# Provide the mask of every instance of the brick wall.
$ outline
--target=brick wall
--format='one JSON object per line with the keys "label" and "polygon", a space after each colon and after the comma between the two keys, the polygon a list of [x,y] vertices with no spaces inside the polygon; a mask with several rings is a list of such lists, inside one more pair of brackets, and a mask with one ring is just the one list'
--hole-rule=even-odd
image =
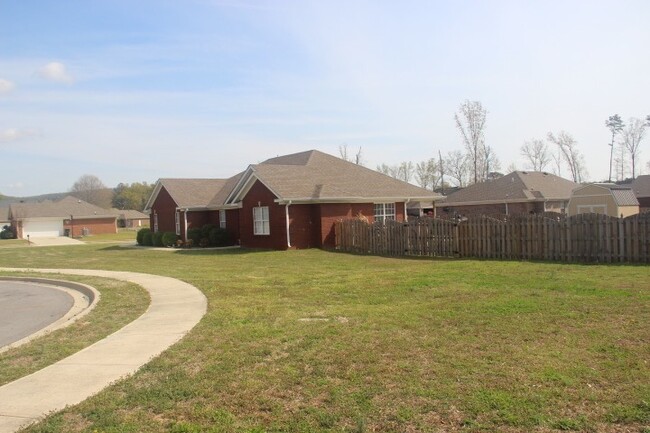
{"label": "brick wall", "polygon": [[374,221],[374,205],[371,203],[333,203],[329,204],[314,205],[319,207],[320,235],[320,247],[329,248],[334,248],[335,242],[334,223],[339,220],[356,217],[360,213],[366,217],[370,222]]}
{"label": "brick wall", "polygon": [[175,214],[176,204],[164,187],[160,191],[151,207],[150,220],[150,226],[153,232],[155,226],[154,223],[154,215],[157,215],[158,221],[158,230],[162,232],[176,232],[175,223]]}
{"label": "brick wall", "polygon": [[79,219],[74,219],[71,225],[70,220],[64,220],[64,230],[68,229],[71,230],[73,237],[79,237],[83,235],[83,230],[86,229],[90,235],[107,234],[113,234],[117,233],[116,217],[111,218],[101,218]]}
{"label": "brick wall", "polygon": [[[242,246],[252,248],[283,249],[287,249],[286,234],[286,225],[285,206],[273,202],[277,197],[272,193],[260,182],[256,181],[242,201],[242,206],[239,212],[240,241]],[[253,226],[253,208],[259,205],[269,207],[269,213],[270,235],[254,235]]]}

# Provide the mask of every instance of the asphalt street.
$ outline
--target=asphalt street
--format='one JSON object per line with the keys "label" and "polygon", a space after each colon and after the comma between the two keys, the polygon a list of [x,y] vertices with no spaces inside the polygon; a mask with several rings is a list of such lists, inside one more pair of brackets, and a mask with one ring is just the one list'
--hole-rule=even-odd
{"label": "asphalt street", "polygon": [[66,314],[73,307],[74,299],[67,293],[51,286],[32,283],[9,281],[0,281],[0,347],[13,343],[41,329],[54,322]]}

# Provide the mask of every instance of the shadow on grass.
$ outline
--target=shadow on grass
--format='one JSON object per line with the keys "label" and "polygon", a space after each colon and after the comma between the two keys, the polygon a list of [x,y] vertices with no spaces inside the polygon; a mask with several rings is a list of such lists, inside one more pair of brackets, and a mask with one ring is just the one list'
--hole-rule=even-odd
{"label": "shadow on grass", "polygon": [[[174,254],[194,256],[217,255],[239,255],[255,253],[264,253],[275,252],[275,250],[241,248],[224,247],[226,248],[193,248],[189,249],[173,248],[167,248],[165,252]],[[127,248],[117,245],[112,245],[105,247],[99,249],[102,251],[131,251],[154,252],[161,251],[161,247],[142,247],[142,246]]]}

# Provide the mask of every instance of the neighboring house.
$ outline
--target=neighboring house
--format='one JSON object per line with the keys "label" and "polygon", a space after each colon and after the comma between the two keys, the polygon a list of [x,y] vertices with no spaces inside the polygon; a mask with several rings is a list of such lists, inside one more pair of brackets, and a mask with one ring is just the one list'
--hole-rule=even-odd
{"label": "neighboring house", "polygon": [[633,180],[630,184],[620,186],[629,186],[633,190],[636,197],[639,203],[640,212],[650,211],[650,175],[642,175]]}
{"label": "neighboring house", "polygon": [[7,207],[0,207],[0,230],[6,225],[10,225],[10,221],[8,216],[9,212],[9,208]]}
{"label": "neighboring house", "polygon": [[47,200],[39,203],[14,203],[9,206],[9,218],[17,238],[40,237],[71,236],[75,237],[89,235],[117,232],[116,215],[107,210],[70,196],[68,196],[58,201]]}
{"label": "neighboring house", "polygon": [[573,192],[569,202],[568,213],[571,216],[583,213],[595,213],[624,218],[639,213],[639,203],[632,189],[628,187],[623,187],[613,184],[589,184],[576,188]]}
{"label": "neighboring house", "polygon": [[117,216],[117,221],[118,227],[131,228],[135,228],[148,227],[150,218],[149,219],[149,215],[143,213],[135,210],[120,210],[114,208],[110,210]]}
{"label": "neighboring house", "polygon": [[494,180],[475,184],[451,193],[442,201],[436,202],[437,214],[441,216],[459,216],[499,214],[511,215],[516,214],[532,214],[548,212],[565,213],[572,190],[579,185],[571,181],[546,172],[522,171],[516,171]]}
{"label": "neighboring house", "polygon": [[228,179],[159,179],[145,209],[150,211],[152,231],[175,231],[183,239],[187,239],[187,229],[211,223],[229,230],[243,247],[284,249],[291,248],[334,247],[334,223],[338,220],[362,215],[370,221],[391,219],[405,221],[407,203],[424,201],[431,208],[435,200],[441,198],[438,194],[315,150],[304,152],[272,158],[259,164],[251,165],[243,172]]}

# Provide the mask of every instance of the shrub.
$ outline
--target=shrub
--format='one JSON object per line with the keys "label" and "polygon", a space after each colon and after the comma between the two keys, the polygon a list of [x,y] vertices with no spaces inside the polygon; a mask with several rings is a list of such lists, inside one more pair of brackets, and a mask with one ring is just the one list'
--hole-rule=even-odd
{"label": "shrub", "polygon": [[168,247],[174,246],[175,245],[178,238],[178,236],[173,232],[164,232],[162,238],[162,242],[163,246]]}
{"label": "shrub", "polygon": [[153,233],[150,231],[143,233],[143,238],[142,245],[145,246],[153,246]]}
{"label": "shrub", "polygon": [[0,233],[0,239],[13,239],[15,236],[12,229],[9,225],[5,225]]}
{"label": "shrub", "polygon": [[205,225],[201,227],[201,238],[204,239],[209,239],[209,235],[211,231],[215,228],[217,228],[217,226],[213,224],[205,224]]}
{"label": "shrub", "polygon": [[138,245],[144,245],[144,237],[145,233],[151,233],[151,229],[149,228],[143,228],[139,230],[136,235],[136,240]]}
{"label": "shrub", "polygon": [[202,232],[201,228],[195,227],[197,228],[189,228],[187,231],[187,239],[193,240],[192,241],[194,245],[199,245],[200,241],[202,238]]}
{"label": "shrub", "polygon": [[163,242],[162,241],[164,233],[162,232],[157,232],[153,234],[152,242],[154,247],[161,247],[163,246]]}
{"label": "shrub", "polygon": [[229,231],[225,229],[217,227],[213,227],[209,234],[210,245],[219,247],[228,246],[233,244],[231,235]]}

